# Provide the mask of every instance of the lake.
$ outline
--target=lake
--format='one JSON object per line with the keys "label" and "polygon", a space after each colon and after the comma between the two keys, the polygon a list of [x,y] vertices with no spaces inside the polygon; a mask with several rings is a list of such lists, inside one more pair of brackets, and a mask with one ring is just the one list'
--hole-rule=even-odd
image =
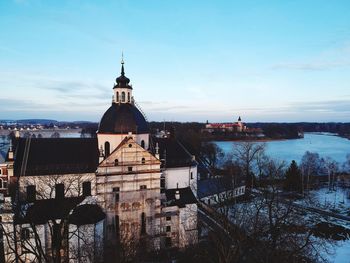
{"label": "lake", "polygon": [[[305,133],[304,138],[300,139],[281,140],[271,141],[265,142],[266,146],[266,151],[269,156],[275,159],[284,160],[289,163],[293,160],[297,161],[297,163],[300,163],[302,157],[306,151],[315,152],[319,153],[320,156],[323,157],[329,156],[341,164],[346,160],[346,155],[350,153],[350,140],[335,135],[330,133]],[[233,146],[239,142],[217,141],[215,143],[226,153],[232,151]]]}

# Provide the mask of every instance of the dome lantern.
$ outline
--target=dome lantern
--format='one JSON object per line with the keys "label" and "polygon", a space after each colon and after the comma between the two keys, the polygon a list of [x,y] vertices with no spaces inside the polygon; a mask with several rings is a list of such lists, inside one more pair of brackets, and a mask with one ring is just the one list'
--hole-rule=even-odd
{"label": "dome lantern", "polygon": [[120,76],[116,78],[116,83],[113,88],[114,92],[113,101],[111,102],[116,103],[132,103],[133,99],[132,98],[132,86],[128,83],[130,83],[130,79],[125,76],[124,64],[124,60],[122,56],[121,65],[121,74]]}

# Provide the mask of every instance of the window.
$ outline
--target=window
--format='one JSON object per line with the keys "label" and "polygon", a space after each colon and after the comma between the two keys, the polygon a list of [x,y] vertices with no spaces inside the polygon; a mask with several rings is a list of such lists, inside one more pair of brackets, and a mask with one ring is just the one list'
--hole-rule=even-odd
{"label": "window", "polygon": [[3,181],[3,188],[7,188],[7,181]]}
{"label": "window", "polygon": [[166,221],[170,221],[171,220],[171,216],[166,216]]}
{"label": "window", "polygon": [[119,102],[119,92],[117,92],[116,95],[116,101]]}
{"label": "window", "polygon": [[26,240],[30,238],[30,232],[29,228],[22,228],[21,231],[21,240]]}
{"label": "window", "polygon": [[171,226],[166,226],[166,232],[171,232]]}
{"label": "window", "polygon": [[165,178],[163,175],[160,179],[160,183],[161,193],[164,193],[165,191]]}
{"label": "window", "polygon": [[191,172],[190,175],[190,179],[193,179],[193,172]]}
{"label": "window", "polygon": [[146,217],[144,212],[142,212],[141,217],[141,234],[146,234]]}
{"label": "window", "polygon": [[142,164],[145,164],[145,158],[142,158],[141,160]]}
{"label": "window", "polygon": [[0,169],[0,176],[2,173],[2,169]]}
{"label": "window", "polygon": [[147,185],[140,185],[140,189],[142,190],[147,189]]}
{"label": "window", "polygon": [[109,156],[110,154],[110,144],[107,140],[105,143],[105,157]]}
{"label": "window", "polygon": [[130,102],[130,93],[128,91],[128,102]]}
{"label": "window", "polygon": [[129,144],[128,147],[131,148],[132,146],[132,144]]}
{"label": "window", "polygon": [[58,199],[63,199],[64,197],[64,184],[56,184],[55,187],[55,198]]}
{"label": "window", "polygon": [[143,140],[141,140],[141,147],[144,148],[145,148],[145,141]]}
{"label": "window", "polygon": [[125,92],[122,92],[121,97],[121,101],[124,102],[125,102]]}
{"label": "window", "polygon": [[27,201],[30,202],[34,202],[36,198],[36,190],[35,185],[28,185],[26,189],[27,195]]}
{"label": "window", "polygon": [[115,187],[112,189],[115,194],[115,201],[116,203],[119,202],[120,197],[119,193],[120,189],[119,187]]}
{"label": "window", "polygon": [[91,182],[83,182],[82,187],[83,185],[83,196],[91,196]]}
{"label": "window", "polygon": [[114,164],[116,166],[120,165],[119,164],[119,160],[117,159],[115,159]]}
{"label": "window", "polygon": [[0,179],[0,188],[3,188],[3,181],[4,180]]}
{"label": "window", "polygon": [[165,246],[167,247],[171,247],[172,243],[171,241],[171,237],[166,237],[165,242]]}
{"label": "window", "polygon": [[133,167],[128,167],[128,172],[132,172],[133,171]]}

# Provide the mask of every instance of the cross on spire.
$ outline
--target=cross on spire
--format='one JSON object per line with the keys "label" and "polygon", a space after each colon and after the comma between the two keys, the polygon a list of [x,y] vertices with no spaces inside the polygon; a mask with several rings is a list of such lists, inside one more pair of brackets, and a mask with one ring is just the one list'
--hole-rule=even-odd
{"label": "cross on spire", "polygon": [[121,63],[122,67],[121,68],[121,75],[124,76],[125,75],[124,68],[124,58],[123,53],[122,51],[122,56]]}

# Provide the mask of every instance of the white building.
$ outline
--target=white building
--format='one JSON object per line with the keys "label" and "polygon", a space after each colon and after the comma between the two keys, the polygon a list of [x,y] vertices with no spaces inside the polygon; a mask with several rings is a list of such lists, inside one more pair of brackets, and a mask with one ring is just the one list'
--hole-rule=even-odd
{"label": "white building", "polygon": [[[121,76],[116,79],[116,83],[113,89],[114,94],[112,104],[102,117],[97,134],[101,161],[96,172],[97,194],[107,215],[105,223],[105,230],[107,242],[112,247],[119,242],[128,242],[135,239],[147,239],[147,247],[152,250],[170,247],[178,247],[182,248],[197,242],[197,210],[195,194],[197,178],[197,164],[192,156],[175,140],[171,138],[162,139],[151,137],[147,121],[140,110],[136,106],[132,93],[133,89],[129,84],[130,80],[125,75],[123,61],[122,64]],[[192,222],[188,227],[182,224],[183,218],[191,218]],[[178,191],[177,200],[172,193],[174,188]]]}
{"label": "white building", "polygon": [[[197,180],[197,164],[194,157],[186,151],[182,145],[173,138],[152,138],[145,117],[135,104],[129,79],[125,75],[123,61],[121,75],[114,86],[112,104],[101,119],[96,138],[15,138],[13,151],[9,152],[7,160],[7,172],[10,177],[13,194],[8,201],[16,204],[16,209],[3,209],[7,235],[12,235],[12,239],[5,243],[6,260],[13,258],[16,250],[18,256],[30,262],[36,262],[39,255],[48,257],[60,255],[62,262],[78,262],[78,257],[86,262],[114,261],[121,249],[127,247],[132,250],[136,244],[141,245],[147,251],[171,248],[184,248],[197,243],[197,202],[196,198]],[[60,237],[60,246],[55,245],[54,237]],[[23,240],[35,251],[23,247]]]}

